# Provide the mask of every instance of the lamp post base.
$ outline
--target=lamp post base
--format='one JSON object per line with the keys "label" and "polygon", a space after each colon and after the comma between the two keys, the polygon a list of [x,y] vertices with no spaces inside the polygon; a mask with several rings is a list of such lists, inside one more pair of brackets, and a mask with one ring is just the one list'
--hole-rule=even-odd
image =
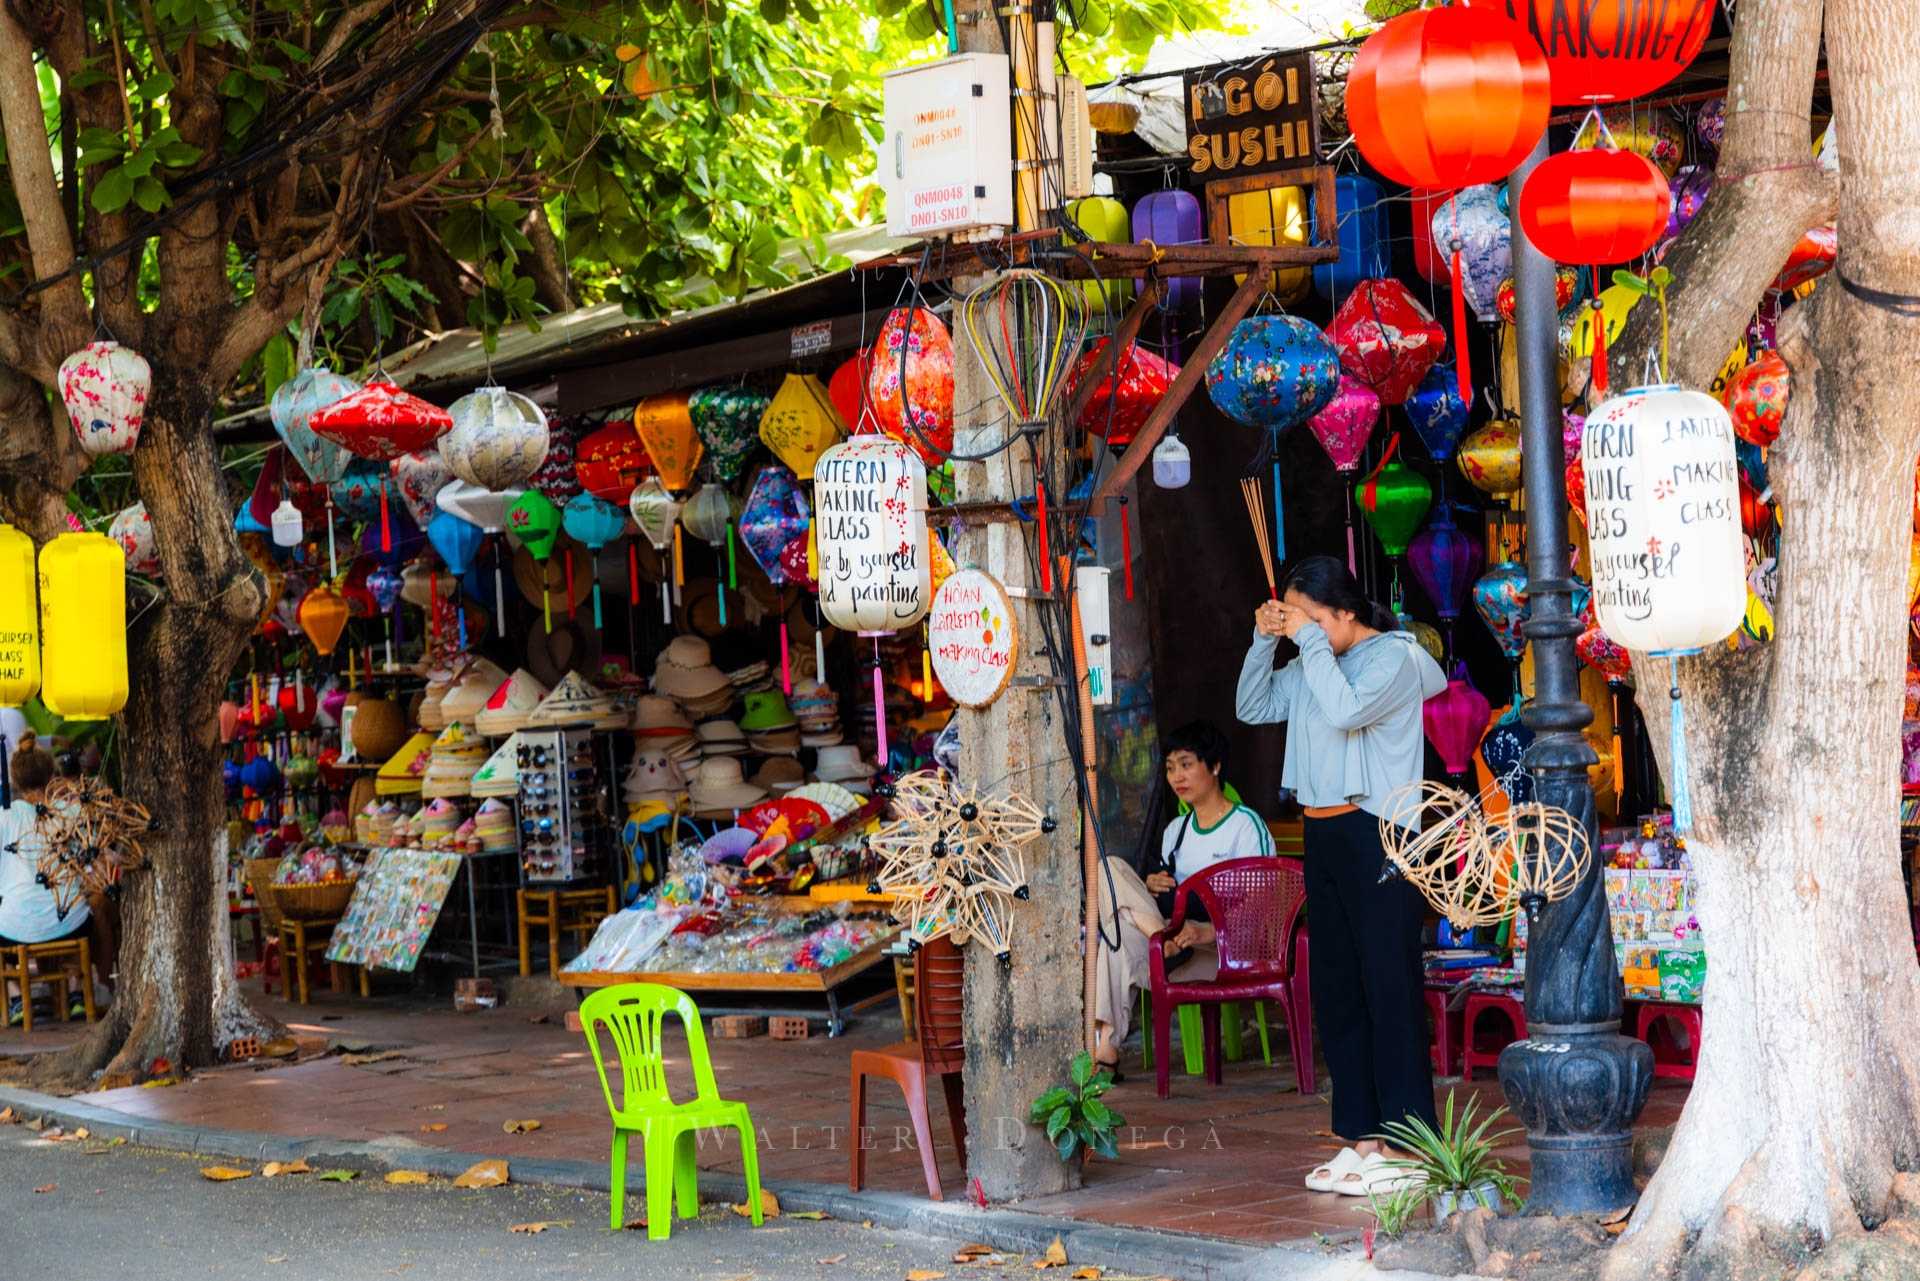
{"label": "lamp post base", "polygon": [[1632,1166],[1632,1123],[1644,1106],[1653,1078],[1653,1054],[1645,1043],[1620,1035],[1617,1021],[1593,1024],[1530,1025],[1528,1038],[1511,1044],[1500,1054],[1498,1081],[1518,1118],[1527,1128],[1532,1164],[1526,1213],[1555,1216],[1609,1214],[1627,1211],[1637,1199]]}

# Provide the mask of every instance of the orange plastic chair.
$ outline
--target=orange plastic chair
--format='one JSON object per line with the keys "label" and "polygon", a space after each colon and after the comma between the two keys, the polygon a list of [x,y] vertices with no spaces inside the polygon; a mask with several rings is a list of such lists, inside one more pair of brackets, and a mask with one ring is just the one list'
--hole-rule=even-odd
{"label": "orange plastic chair", "polygon": [[866,1156],[862,1135],[866,1120],[867,1077],[886,1077],[903,1089],[931,1200],[940,1201],[943,1195],[932,1139],[927,1096],[928,1078],[937,1076],[944,1090],[954,1139],[964,1177],[966,1162],[965,1117],[963,1082],[964,1053],[963,1010],[964,959],[950,939],[943,936],[924,945],[915,952],[915,1021],[918,1038],[877,1050],[852,1052],[850,1190],[859,1191],[864,1184]]}
{"label": "orange plastic chair", "polygon": [[[668,1238],[676,1200],[680,1219],[699,1217],[697,1132],[706,1129],[734,1129],[739,1135],[752,1224],[759,1227],[763,1220],[755,1138],[747,1104],[719,1098],[697,1007],[684,992],[659,984],[629,983],[598,990],[581,1002],[580,1017],[614,1126],[610,1167],[611,1226],[616,1232],[624,1227],[624,1191],[628,1138],[637,1133],[643,1138],[648,1237],[660,1241]],[[662,1049],[663,1024],[668,1015],[677,1015],[683,1023],[697,1096],[686,1103],[675,1102],[670,1094]],[[597,1032],[605,1028],[617,1052],[623,1087],[619,1101],[613,1095]]]}

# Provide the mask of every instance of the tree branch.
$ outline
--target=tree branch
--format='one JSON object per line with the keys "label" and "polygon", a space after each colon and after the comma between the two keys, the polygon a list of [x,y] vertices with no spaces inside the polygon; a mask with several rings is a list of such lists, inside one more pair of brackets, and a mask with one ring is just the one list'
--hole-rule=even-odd
{"label": "tree branch", "polygon": [[[0,126],[4,127],[9,177],[22,214],[35,280],[49,280],[68,270],[75,260],[74,244],[65,215],[47,141],[47,124],[40,99],[31,39],[8,9],[0,5]],[[88,327],[88,309],[78,274],[66,276],[41,291],[41,314],[61,330],[84,332]],[[19,363],[41,381],[49,382],[60,357],[51,353],[67,345],[58,334],[47,333],[37,358]]]}
{"label": "tree branch", "polygon": [[450,174],[470,155],[487,131],[483,125],[464,141],[447,160],[430,171],[403,179],[388,190],[399,194],[380,202],[378,207],[383,213],[403,208],[417,200]]}
{"label": "tree branch", "polygon": [[535,286],[538,300],[556,314],[569,310],[574,306],[570,293],[565,261],[543,204],[536,198],[522,227],[532,246],[528,267]]}

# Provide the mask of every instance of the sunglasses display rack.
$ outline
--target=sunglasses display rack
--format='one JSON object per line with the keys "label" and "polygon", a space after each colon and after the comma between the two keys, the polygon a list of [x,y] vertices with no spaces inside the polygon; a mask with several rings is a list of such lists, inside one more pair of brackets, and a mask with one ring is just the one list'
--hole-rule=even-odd
{"label": "sunglasses display rack", "polygon": [[594,875],[605,811],[593,737],[585,728],[544,732],[521,731],[517,762],[520,841],[524,879],[526,883],[567,883]]}

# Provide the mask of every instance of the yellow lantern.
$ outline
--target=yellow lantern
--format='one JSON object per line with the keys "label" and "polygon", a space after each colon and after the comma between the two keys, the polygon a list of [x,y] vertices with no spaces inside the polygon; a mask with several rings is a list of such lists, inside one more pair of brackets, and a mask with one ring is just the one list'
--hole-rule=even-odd
{"label": "yellow lantern", "polygon": [[46,544],[39,555],[43,682],[40,696],[53,713],[71,721],[107,720],[124,706],[128,695],[125,606],[126,556],[118,542],[98,533],[62,533]]}
{"label": "yellow lantern", "polygon": [[830,400],[825,386],[813,375],[788,374],[762,416],[759,425],[760,440],[802,481],[812,480],[815,461],[820,453],[837,442],[845,432],[845,425]]}
{"label": "yellow lantern", "polygon": [[689,488],[704,453],[704,446],[695,431],[690,412],[688,393],[681,392],[650,397],[638,403],[633,416],[634,424],[663,483],[671,490],[680,491]]}
{"label": "yellow lantern", "polygon": [[[1621,285],[1613,285],[1601,291],[1599,299],[1606,326],[1606,336],[1610,350],[1624,329],[1633,307],[1644,295]],[[1592,322],[1593,308],[1589,305],[1582,307],[1571,329],[1570,355],[1576,359],[1591,357],[1593,347]]]}
{"label": "yellow lantern", "polygon": [[[1229,196],[1227,203],[1228,236],[1231,243],[1240,246],[1269,247],[1288,245],[1304,247],[1309,243],[1308,205],[1304,188],[1293,186],[1239,193]],[[1290,304],[1304,298],[1311,287],[1312,269],[1308,267],[1278,268],[1273,274],[1270,287],[1279,303]],[[1236,284],[1245,279],[1242,275],[1236,277]]]}
{"label": "yellow lantern", "polygon": [[1519,423],[1512,418],[1494,418],[1470,435],[1456,449],[1456,460],[1462,474],[1477,488],[1497,498],[1519,490],[1521,483],[1521,452]]}
{"label": "yellow lantern", "polygon": [[22,530],[0,523],[0,707],[18,707],[38,692],[41,683],[39,627],[34,546],[31,540]]}
{"label": "yellow lantern", "polygon": [[[1131,220],[1124,206],[1112,197],[1094,196],[1071,201],[1066,208],[1067,218],[1095,243],[1125,244],[1131,241]],[[1089,324],[1096,326],[1103,317],[1111,324],[1117,324],[1127,307],[1134,286],[1131,277],[1086,281],[1081,286],[1086,294]]]}

